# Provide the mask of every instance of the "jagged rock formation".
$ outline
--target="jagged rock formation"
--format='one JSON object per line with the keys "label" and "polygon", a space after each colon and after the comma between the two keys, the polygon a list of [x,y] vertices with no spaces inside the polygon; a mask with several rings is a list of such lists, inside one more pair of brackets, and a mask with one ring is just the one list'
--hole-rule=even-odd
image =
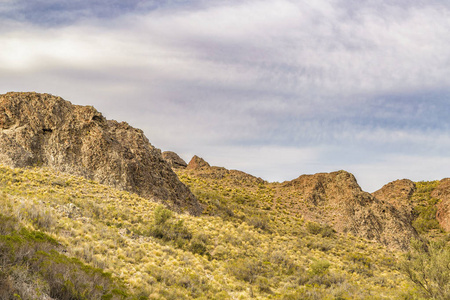
{"label": "jagged rock formation", "polygon": [[85,177],[162,202],[178,211],[188,211],[193,214],[200,214],[203,209],[187,187],[181,183],[166,161],[162,158],[161,151],[151,145],[141,130],[132,127],[126,123],[106,119],[94,107],[73,105],[59,97],[47,94],[29,93],[8,93],[0,96],[0,163],[14,167],[47,166],[56,170]]}
{"label": "jagged rock formation", "polygon": [[403,213],[405,217],[412,221],[414,217],[413,208],[411,201],[412,196],[416,190],[416,186],[415,183],[408,179],[404,179],[391,182],[385,185],[380,189],[373,193],[373,194],[377,199],[389,202],[392,205],[399,211]]}
{"label": "jagged rock formation", "polygon": [[249,187],[257,185],[266,182],[262,179],[238,170],[229,170],[223,167],[212,166],[202,158],[194,155],[188,165],[187,170],[195,173],[195,175],[200,177],[221,180],[225,178],[233,185],[239,185]]}
{"label": "jagged rock formation", "polygon": [[195,170],[205,168],[209,168],[210,166],[204,159],[199,157],[196,155],[194,155],[194,156],[190,161],[187,167],[187,169],[193,169]]}
{"label": "jagged rock formation", "polygon": [[294,180],[280,184],[279,190],[276,196],[280,199],[285,199],[285,204],[289,205],[292,210],[301,213],[305,219],[331,225],[337,232],[348,232],[372,240],[376,240],[394,249],[407,249],[411,238],[419,238],[408,218],[387,201],[381,200],[366,192],[362,191],[353,175],[344,171],[330,173],[321,173],[313,175],[304,175]]}
{"label": "jagged rock formation", "polygon": [[434,198],[440,199],[442,201],[438,205],[437,209],[436,218],[439,222],[441,226],[445,231],[450,232],[450,178],[445,178],[439,182],[438,187],[432,191],[431,196]]}
{"label": "jagged rock formation", "polygon": [[[411,224],[411,220],[404,212],[399,210],[385,199],[378,199],[369,193],[362,191],[353,175],[345,171],[307,175],[303,175],[294,180],[281,183],[268,183],[261,179],[240,171],[230,170],[220,167],[211,166],[201,158],[194,156],[185,172],[191,176],[208,179],[231,188],[244,188],[256,194],[260,187],[268,191],[265,196],[270,198],[267,203],[252,203],[266,210],[272,210],[282,209],[293,216],[301,216],[307,221],[312,221],[329,225],[338,232],[349,233],[371,240],[379,241],[392,249],[406,250],[409,246],[411,238],[420,238]],[[409,186],[406,181],[404,186]],[[410,197],[408,192],[405,196]]]}
{"label": "jagged rock formation", "polygon": [[163,158],[169,163],[171,167],[176,169],[179,168],[185,168],[187,167],[187,163],[177,154],[174,152],[170,151],[166,151],[162,153]]}

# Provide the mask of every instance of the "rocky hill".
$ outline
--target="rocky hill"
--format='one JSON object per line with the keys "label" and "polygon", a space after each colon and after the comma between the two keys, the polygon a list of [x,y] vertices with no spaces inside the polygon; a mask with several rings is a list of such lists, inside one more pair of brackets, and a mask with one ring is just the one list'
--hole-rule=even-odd
{"label": "rocky hill", "polygon": [[445,178],[440,181],[424,182],[415,183],[407,179],[398,180],[388,183],[379,190],[373,193],[376,198],[387,201],[395,207],[421,231],[427,231],[433,229],[440,231],[450,231],[450,178]]}
{"label": "rocky hill", "polygon": [[[386,199],[379,199],[361,189],[353,175],[344,171],[329,173],[322,173],[311,175],[303,175],[294,180],[281,183],[269,183],[243,172],[211,166],[201,158],[194,156],[184,171],[177,171],[181,174],[208,181],[209,186],[219,185],[233,189],[244,189],[251,192],[257,196],[254,200],[241,200],[252,206],[260,206],[260,217],[274,212],[280,215],[280,211],[288,212],[290,218],[301,216],[304,220],[331,227],[338,232],[349,233],[371,240],[380,242],[393,249],[407,249],[411,238],[418,238],[417,233],[411,224],[411,219],[400,206],[396,206]],[[237,210],[244,210],[243,205],[236,205]],[[221,205],[232,205],[229,201]],[[214,207],[209,210],[218,213]],[[252,195],[247,198],[252,199]]]}
{"label": "rocky hill", "polygon": [[153,199],[164,203],[176,211],[188,211],[196,216],[203,210],[195,197],[185,185],[181,183],[169,165],[163,158],[160,150],[152,146],[141,130],[132,127],[126,123],[107,119],[93,107],[73,105],[59,97],[47,94],[29,93],[8,93],[0,96],[0,163],[14,167],[47,166],[55,170],[81,176]]}
{"label": "rocky hill", "polygon": [[378,199],[389,202],[392,205],[399,211],[408,219],[411,221],[414,217],[413,214],[413,206],[411,200],[412,196],[416,190],[416,185],[411,180],[407,179],[402,179],[391,182],[385,185],[380,189],[372,194]]}
{"label": "rocky hill", "polygon": [[371,240],[375,240],[384,244],[391,248],[402,249],[407,249],[411,238],[419,238],[411,224],[411,220],[389,202],[375,197],[361,189],[353,175],[345,171],[338,171],[330,173],[322,173],[311,175],[304,175],[294,180],[280,184],[277,188],[280,201],[287,201],[291,209],[299,212],[307,219],[332,226],[337,232],[350,233]]}
{"label": "rocky hill", "polygon": [[[240,171],[213,166],[196,155],[188,164],[174,152],[161,152],[150,144],[142,132],[123,122],[110,121],[92,107],[75,105],[51,94],[9,93],[0,97],[0,258],[0,299],[113,299],[426,299],[450,299],[448,266],[450,262],[450,237],[443,229],[449,230],[450,179],[426,182],[394,181],[373,194],[362,191],[353,175],[345,171],[301,176],[291,181],[272,183]],[[420,238],[427,246],[419,240],[410,243],[411,238]]]}

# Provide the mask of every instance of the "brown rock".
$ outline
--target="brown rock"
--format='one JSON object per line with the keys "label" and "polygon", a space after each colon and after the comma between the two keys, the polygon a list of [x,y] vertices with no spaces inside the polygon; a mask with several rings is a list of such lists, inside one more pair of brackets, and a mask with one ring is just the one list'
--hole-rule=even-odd
{"label": "brown rock", "polygon": [[437,209],[436,218],[439,222],[441,226],[445,231],[450,232],[450,178],[445,178],[439,182],[439,186],[431,192],[431,197],[439,199],[442,201],[438,205]]}
{"label": "brown rock", "polygon": [[94,107],[73,105],[59,97],[47,94],[29,93],[8,93],[0,96],[0,163],[15,167],[23,167],[41,165],[61,171],[91,179],[159,201],[178,211],[188,211],[193,214],[200,214],[202,209],[197,200],[186,186],[181,183],[162,156],[160,150],[152,146],[141,130],[132,127],[124,122],[119,123],[113,120],[107,120]]}
{"label": "brown rock", "polygon": [[412,204],[410,200],[416,189],[415,183],[408,179],[404,179],[391,182],[385,185],[380,189],[372,194],[378,199],[389,202],[392,205],[399,211],[403,213],[406,217],[412,221],[414,217],[413,212],[413,208]]}
{"label": "brown rock", "polygon": [[183,168],[183,169],[187,167],[187,163],[180,157],[174,152],[170,151],[166,151],[162,153],[163,158],[170,164],[172,168]]}
{"label": "brown rock", "polygon": [[191,169],[195,170],[207,168],[210,168],[210,166],[204,159],[199,157],[196,155],[194,155],[194,156],[189,163],[187,167],[187,169]]}
{"label": "brown rock", "polygon": [[[303,215],[305,219],[331,225],[337,232],[350,233],[371,240],[375,240],[384,244],[393,249],[407,250],[411,238],[418,236],[411,223],[405,216],[387,201],[380,200],[366,192],[362,191],[353,174],[343,171],[328,173],[321,173],[313,175],[304,175],[292,181],[281,183],[278,197],[285,199],[291,199],[289,203],[293,211],[297,211]],[[294,195],[296,202],[286,195]]]}

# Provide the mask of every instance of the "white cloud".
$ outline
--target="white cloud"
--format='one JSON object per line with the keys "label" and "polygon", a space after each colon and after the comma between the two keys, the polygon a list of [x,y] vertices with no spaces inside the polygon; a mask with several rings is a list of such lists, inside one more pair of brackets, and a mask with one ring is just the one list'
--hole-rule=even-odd
{"label": "white cloud", "polygon": [[120,18],[108,24],[75,25],[58,29],[31,29],[26,27],[1,37],[4,47],[1,64],[9,70],[23,69],[74,68],[96,69],[101,68],[145,68],[150,76],[208,86],[216,86],[238,89],[258,89],[262,91],[287,93],[300,97],[330,97],[395,92],[412,89],[448,87],[450,83],[450,41],[446,38],[450,28],[448,12],[432,7],[388,10],[381,16],[377,10],[362,10],[356,18],[343,17],[343,10],[332,1],[317,1],[313,3],[281,1],[249,1],[229,6],[218,6],[196,11],[156,11],[140,17],[132,16]]}

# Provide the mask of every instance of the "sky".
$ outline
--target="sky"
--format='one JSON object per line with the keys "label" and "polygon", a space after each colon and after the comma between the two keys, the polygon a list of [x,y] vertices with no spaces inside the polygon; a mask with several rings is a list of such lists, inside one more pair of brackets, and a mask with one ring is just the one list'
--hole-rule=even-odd
{"label": "sky", "polygon": [[303,174],[346,170],[354,174],[363,189],[372,192],[393,180],[407,178],[415,181],[442,179],[450,175],[450,2],[442,0],[226,0],[168,0],[108,0],[0,0],[0,93],[11,91],[32,91],[54,94],[79,105],[92,105],[109,119],[124,121],[143,130],[152,144],[163,151],[173,150],[188,162],[195,153],[213,165],[241,170],[269,181],[291,180]]}

